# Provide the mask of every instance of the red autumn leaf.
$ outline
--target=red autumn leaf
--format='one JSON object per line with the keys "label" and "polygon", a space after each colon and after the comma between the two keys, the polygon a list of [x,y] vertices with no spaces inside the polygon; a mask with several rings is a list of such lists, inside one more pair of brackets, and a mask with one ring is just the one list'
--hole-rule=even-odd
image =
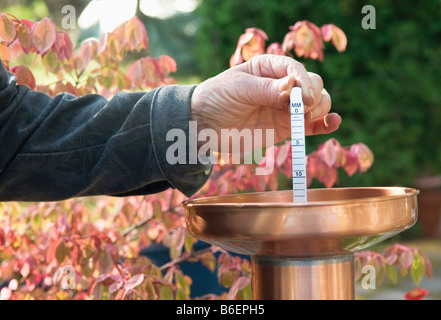
{"label": "red autumn leaf", "polygon": [[17,57],[21,54],[22,50],[22,48],[21,44],[20,44],[18,39],[16,39],[11,43],[9,44],[9,48],[12,53],[15,57]]}
{"label": "red autumn leaf", "polygon": [[427,296],[429,292],[425,289],[422,288],[419,288],[411,290],[405,294],[405,299],[408,300],[420,300]]}
{"label": "red autumn leaf", "polygon": [[430,279],[432,279],[433,275],[433,268],[431,263],[427,256],[422,252],[419,250],[418,252],[423,259],[425,268],[425,272],[426,276]]}
{"label": "red autumn leaf", "polygon": [[332,168],[336,163],[340,155],[339,154],[341,150],[342,149],[340,144],[337,140],[332,138],[328,140],[323,144],[319,146],[319,149],[317,153],[319,158],[329,167]]}
{"label": "red autumn leaf", "polygon": [[145,27],[142,22],[139,18],[136,16],[126,22],[125,31],[124,29],[125,37],[129,50],[135,50],[148,49],[148,38],[147,33]]}
{"label": "red autumn leaf", "polygon": [[399,262],[402,268],[407,269],[411,266],[414,259],[414,256],[412,252],[410,251],[405,251],[403,252],[402,252],[399,258]]}
{"label": "red autumn leaf", "polygon": [[119,281],[112,283],[109,287],[109,293],[113,293],[122,287],[123,283],[123,281]]}
{"label": "red autumn leaf", "polygon": [[322,179],[318,179],[328,188],[330,188],[333,187],[337,182],[338,184],[338,176],[337,169],[335,168],[330,168],[325,171],[326,173],[323,177],[322,175]]}
{"label": "red autumn leaf", "polygon": [[141,87],[142,86],[145,79],[144,72],[143,64],[141,59],[140,59],[136,61],[128,68],[128,70],[127,74],[133,86],[137,87]]}
{"label": "red autumn leaf", "polygon": [[271,44],[267,47],[266,53],[271,54],[279,55],[283,55],[285,54],[279,42],[275,42]]}
{"label": "red autumn leaf", "polygon": [[277,191],[278,187],[278,175],[276,170],[273,170],[271,174],[265,176],[268,186],[271,191]]}
{"label": "red autumn leaf", "polygon": [[287,33],[282,44],[282,48],[284,52],[288,52],[293,49],[298,57],[302,57],[314,59],[323,60],[323,50],[324,46],[323,44],[321,30],[314,24],[306,20],[302,21],[298,21],[295,25],[290,27],[291,32]]}
{"label": "red autumn leaf", "polygon": [[93,40],[87,40],[82,46],[79,53],[75,57],[75,66],[78,71],[80,73],[86,69],[90,62],[94,57],[96,54],[98,45],[97,41]]}
{"label": "red autumn leaf", "polygon": [[350,177],[357,171],[359,165],[358,163],[358,159],[357,155],[353,153],[349,150],[345,149],[344,152],[342,167]]}
{"label": "red autumn leaf", "polygon": [[230,67],[232,67],[243,62],[243,60],[247,61],[253,57],[257,55],[263,54],[265,51],[265,41],[268,40],[268,37],[264,31],[260,29],[256,28],[248,28],[239,38],[236,51],[230,59]]}
{"label": "red autumn leaf", "polygon": [[22,19],[19,21],[27,27],[29,28],[33,28],[32,27],[34,24],[35,23],[26,19]]}
{"label": "red autumn leaf", "polygon": [[256,174],[259,175],[267,175],[271,174],[274,168],[275,162],[276,161],[275,157],[276,147],[274,146],[270,146],[266,148],[265,152],[265,156],[260,162],[258,170],[256,170]]}
{"label": "red autumn leaf", "polygon": [[105,34],[104,32],[100,38],[100,40],[97,49],[97,56],[99,56],[106,48],[108,41],[109,33],[106,32]]}
{"label": "red autumn leaf", "polygon": [[344,32],[338,27],[332,24],[326,24],[321,27],[321,31],[323,36],[324,41],[328,41],[332,40],[333,45],[335,46],[338,51],[338,52],[342,52],[346,49],[347,43],[347,38]]}
{"label": "red autumn leaf", "polygon": [[26,261],[25,261],[20,269],[20,273],[24,279],[25,278],[30,274],[30,266],[28,262]]}
{"label": "red autumn leaf", "polygon": [[48,51],[54,43],[56,39],[57,35],[56,27],[53,21],[46,17],[40,21],[34,24],[31,30],[31,36],[32,42],[37,51],[42,55]]}
{"label": "red autumn leaf", "polygon": [[315,158],[317,157],[311,157],[310,155],[306,155],[305,157],[306,163],[306,169],[307,187],[308,187],[311,185],[312,181],[315,176],[316,168],[316,160],[317,162],[319,161]]}
{"label": "red autumn leaf", "polygon": [[58,32],[57,33],[57,37],[54,46],[59,60],[70,59],[73,53],[73,45],[70,38],[69,34],[65,31],[60,31]]}
{"label": "red autumn leaf", "polygon": [[24,52],[27,53],[32,50],[31,31],[28,27],[21,25],[19,30],[18,31],[18,40],[21,45]]}
{"label": "red autumn leaf", "polygon": [[137,274],[132,277],[127,281],[124,284],[124,288],[127,292],[128,291],[134,288],[142,283],[144,279],[144,274]]}
{"label": "red autumn leaf", "polygon": [[3,229],[0,229],[0,246],[3,246],[5,243],[5,234]]}
{"label": "red autumn leaf", "polygon": [[144,57],[146,58],[141,58],[134,62],[129,68],[127,74],[131,81],[132,85],[136,87],[140,87],[144,85],[149,85],[155,87],[159,80],[162,80],[162,77],[159,62],[155,59],[151,57]]}
{"label": "red autumn leaf", "polygon": [[[263,54],[265,51],[265,42],[268,38],[266,34],[261,30],[257,28],[250,28],[246,30],[245,36],[246,38],[246,43],[242,45],[242,56],[245,61],[249,60],[253,57],[257,55]],[[247,37],[247,35],[251,35],[251,38]]]}
{"label": "red autumn leaf", "polygon": [[16,35],[16,31],[15,24],[8,18],[6,14],[2,13],[0,16],[0,39],[4,40],[7,44],[11,42],[15,39]]}
{"label": "red autumn leaf", "polygon": [[167,55],[161,55],[159,59],[159,63],[162,75],[165,77],[167,77],[171,72],[175,72],[177,71],[177,67],[176,63],[174,59]]}
{"label": "red autumn leaf", "polygon": [[2,43],[0,43],[0,57],[2,60],[2,61],[7,63],[11,61],[12,56],[10,50],[7,46]]}
{"label": "red autumn leaf", "polygon": [[391,255],[387,256],[385,261],[387,265],[391,265],[395,263],[396,262],[398,258],[397,254],[394,253],[392,254]]}
{"label": "red autumn leaf", "polygon": [[363,143],[359,143],[351,146],[350,150],[352,153],[357,155],[358,162],[360,171],[363,172],[367,171],[372,165],[374,161],[374,156],[371,150]]}
{"label": "red autumn leaf", "polygon": [[241,48],[239,47],[237,48],[236,48],[235,52],[230,59],[230,63],[229,61],[230,67],[232,67],[239,64],[243,62],[243,59],[241,53]]}
{"label": "red autumn leaf", "polygon": [[254,33],[248,29],[247,29],[244,34],[241,35],[238,40],[238,44],[237,47],[241,48],[247,44],[254,36]]}
{"label": "red autumn leaf", "polygon": [[106,47],[111,56],[119,61],[121,61],[123,57],[122,53],[124,46],[121,39],[118,38],[114,33],[110,33],[107,38],[107,47]]}
{"label": "red autumn leaf", "polygon": [[17,83],[21,85],[25,85],[31,88],[32,89],[34,89],[36,85],[35,79],[30,69],[23,65],[12,68],[11,70],[15,75],[17,78]]}
{"label": "red autumn leaf", "polygon": [[277,150],[276,163],[277,167],[281,167],[286,161],[290,154],[290,144],[286,144],[286,143],[282,145],[278,147],[277,146]]}
{"label": "red autumn leaf", "polygon": [[126,34],[125,30],[126,30],[127,23],[124,23],[120,25],[110,33],[112,34],[110,35],[114,36],[118,43],[120,47],[122,47],[126,46],[127,39],[126,38]]}

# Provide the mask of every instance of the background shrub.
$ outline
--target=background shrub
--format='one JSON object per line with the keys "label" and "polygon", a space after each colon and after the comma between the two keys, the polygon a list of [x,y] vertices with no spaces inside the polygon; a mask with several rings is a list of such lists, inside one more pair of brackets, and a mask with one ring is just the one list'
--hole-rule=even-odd
{"label": "background shrub", "polygon": [[[326,64],[310,60],[304,61],[309,71],[319,73],[324,80],[325,86],[333,98],[333,109],[343,117],[343,124],[334,135],[343,145],[361,141],[370,147],[376,158],[368,174],[356,174],[350,179],[340,171],[341,186],[400,185],[412,186],[419,175],[441,173],[441,110],[439,104],[441,93],[439,82],[441,75],[441,8],[438,0],[420,2],[400,1],[345,1],[305,0],[301,1],[283,0],[276,1],[268,0],[244,1],[204,0],[198,10],[201,20],[196,53],[200,72],[206,78],[228,68],[228,62],[237,44],[238,36],[248,27],[258,27],[268,33],[269,43],[277,41],[282,42],[288,26],[301,19],[306,19],[319,26],[331,22],[339,26],[349,38],[347,50],[340,55],[330,44],[325,52]],[[373,5],[376,10],[376,30],[366,30],[361,27],[363,15],[360,11],[365,4]],[[328,137],[308,137],[308,149],[313,150]]]}

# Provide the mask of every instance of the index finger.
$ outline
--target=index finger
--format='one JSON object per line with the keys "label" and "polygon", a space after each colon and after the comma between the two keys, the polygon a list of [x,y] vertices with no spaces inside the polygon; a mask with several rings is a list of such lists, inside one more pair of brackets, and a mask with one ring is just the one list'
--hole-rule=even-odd
{"label": "index finger", "polygon": [[237,66],[241,71],[257,76],[278,79],[288,76],[292,77],[295,81],[294,86],[301,87],[303,100],[306,105],[311,106],[314,104],[314,94],[311,80],[307,71],[303,64],[290,57],[277,55],[265,54],[254,57],[247,62]]}

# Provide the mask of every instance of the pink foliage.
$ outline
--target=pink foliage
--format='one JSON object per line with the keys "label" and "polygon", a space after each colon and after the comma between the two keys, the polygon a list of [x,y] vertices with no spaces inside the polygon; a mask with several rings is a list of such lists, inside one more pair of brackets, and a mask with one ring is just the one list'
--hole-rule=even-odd
{"label": "pink foliage", "polygon": [[332,40],[333,44],[339,52],[343,52],[346,48],[347,44],[347,39],[345,33],[339,28],[332,24],[328,24],[324,25],[320,28],[311,22],[306,20],[296,22],[294,25],[289,27],[290,31],[284,37],[282,44],[276,42],[272,43],[265,49],[265,43],[268,39],[267,35],[261,30],[257,28],[252,28],[246,29],[244,34],[240,36],[238,42],[236,50],[230,59],[230,66],[236,65],[248,60],[257,55],[265,52],[269,54],[288,55],[293,50],[298,57],[317,59],[322,62],[324,58],[324,45],[323,41],[327,42]]}

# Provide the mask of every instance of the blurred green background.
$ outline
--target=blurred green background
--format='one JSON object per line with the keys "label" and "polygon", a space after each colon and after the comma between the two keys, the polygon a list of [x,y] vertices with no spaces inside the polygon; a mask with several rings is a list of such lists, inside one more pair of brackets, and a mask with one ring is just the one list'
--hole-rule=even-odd
{"label": "blurred green background", "polygon": [[[375,161],[368,173],[357,173],[350,179],[344,172],[340,172],[340,186],[370,186],[395,185],[414,186],[417,177],[441,174],[441,86],[441,0],[411,1],[387,0],[367,1],[341,0],[337,1],[319,0],[253,0],[143,0],[135,3],[136,13],[146,25],[150,40],[150,55],[168,54],[177,60],[179,72],[176,76],[181,83],[197,83],[228,68],[229,59],[235,50],[238,38],[248,27],[258,27],[269,35],[269,43],[280,41],[296,21],[307,19],[319,26],[329,23],[337,25],[346,33],[348,40],[347,50],[339,54],[331,44],[327,42],[324,62],[300,59],[308,69],[321,75],[333,101],[333,110],[342,116],[343,122],[338,132],[327,136],[307,137],[307,153],[332,136],[337,138],[343,145],[363,142],[369,146],[375,155]],[[49,15],[59,26],[64,14],[60,10],[66,3],[75,7],[78,17],[91,2],[87,0],[0,0],[0,9],[13,13],[20,17],[35,20]],[[365,14],[361,13],[363,5],[372,5],[376,10],[376,29],[363,30],[361,22]],[[99,36],[101,32],[97,21],[94,25],[69,31],[78,42],[90,36]],[[192,3],[198,4],[195,10],[169,10],[168,14],[153,14],[158,7],[181,6]],[[105,0],[108,8],[101,15],[110,17],[110,9],[118,3],[128,7],[128,1]]]}
{"label": "blurred green background", "polygon": [[[342,116],[343,122],[338,132],[332,135],[344,145],[363,142],[369,146],[375,155],[375,162],[367,174],[356,174],[350,179],[344,172],[340,172],[340,182],[342,186],[365,186],[398,185],[413,186],[418,176],[439,174],[441,170],[441,6],[440,0],[416,1],[394,1],[388,0],[374,1],[278,0],[232,1],[204,0],[198,11],[203,18],[199,32],[197,50],[200,72],[205,76],[212,76],[228,66],[228,60],[235,48],[238,36],[246,27],[259,27],[268,34],[269,43],[276,41],[282,42],[289,26],[300,20],[306,19],[320,26],[329,22],[339,26],[348,36],[347,50],[340,54],[328,43],[323,63],[299,59],[305,63],[308,70],[321,75],[333,101],[333,110]],[[373,5],[376,10],[376,29],[364,30],[360,24],[365,14],[360,13],[365,4]],[[319,136],[307,138],[308,148],[312,150],[329,137]]]}

